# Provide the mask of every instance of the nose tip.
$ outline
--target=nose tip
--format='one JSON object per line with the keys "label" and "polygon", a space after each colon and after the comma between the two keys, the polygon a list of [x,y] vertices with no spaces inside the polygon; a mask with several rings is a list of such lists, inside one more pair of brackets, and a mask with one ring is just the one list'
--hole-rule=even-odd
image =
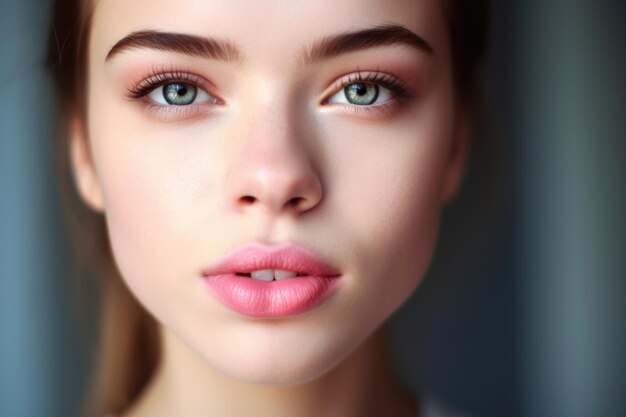
{"label": "nose tip", "polygon": [[312,167],[307,157],[301,152],[297,152],[292,149],[281,149],[270,153],[259,150],[252,155],[248,154],[232,172],[230,184],[231,192],[231,199],[238,210],[260,210],[276,214],[285,212],[300,213],[308,211],[318,205],[322,198],[322,187],[318,176]]}

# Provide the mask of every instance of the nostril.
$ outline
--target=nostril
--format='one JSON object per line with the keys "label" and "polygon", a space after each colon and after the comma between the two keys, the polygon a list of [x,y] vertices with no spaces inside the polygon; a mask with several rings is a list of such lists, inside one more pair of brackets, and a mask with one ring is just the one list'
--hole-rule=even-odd
{"label": "nostril", "polygon": [[256,200],[256,198],[248,195],[249,196],[244,196],[240,198],[240,201],[243,203],[247,204],[251,204],[255,202]]}
{"label": "nostril", "polygon": [[304,200],[304,198],[302,197],[292,197],[287,203],[287,205],[291,206],[296,207],[301,204]]}

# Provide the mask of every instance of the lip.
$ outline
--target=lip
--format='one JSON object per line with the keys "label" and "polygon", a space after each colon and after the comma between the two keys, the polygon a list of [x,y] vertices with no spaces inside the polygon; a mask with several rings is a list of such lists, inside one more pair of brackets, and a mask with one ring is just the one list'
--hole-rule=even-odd
{"label": "lip", "polygon": [[[338,269],[332,266],[315,254],[297,245],[271,246],[255,243],[240,248],[228,254],[214,266],[206,269],[201,272],[209,290],[223,305],[240,314],[250,317],[260,318],[283,317],[299,314],[309,311],[320,305],[337,290],[341,274]],[[255,270],[276,269],[298,272],[298,276],[281,280],[267,282],[236,274],[248,274]]]}

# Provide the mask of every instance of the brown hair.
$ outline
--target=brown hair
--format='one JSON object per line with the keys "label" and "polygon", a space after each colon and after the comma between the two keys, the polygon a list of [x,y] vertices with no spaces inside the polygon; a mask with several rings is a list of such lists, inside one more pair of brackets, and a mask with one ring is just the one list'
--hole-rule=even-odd
{"label": "brown hair", "polygon": [[[81,201],[72,185],[72,178],[68,162],[68,146],[67,123],[72,116],[86,119],[86,56],[93,2],[77,0],[55,0],[48,50],[48,65],[55,79],[60,105],[61,120],[66,122],[59,137],[57,149],[63,199],[77,261],[77,278],[79,287],[85,287],[84,279],[94,279],[99,295],[99,331],[93,380],[84,413],[91,416],[122,410],[135,400],[150,378],[158,359],[157,324],[130,294],[114,264],[103,216],[87,208]],[[488,0],[445,0],[451,39],[454,81],[459,98],[465,102],[475,98],[476,73],[485,49]]]}
{"label": "brown hair", "polygon": [[[114,411],[121,411],[136,399],[155,369],[158,357],[157,325],[155,321],[137,302],[126,287],[114,263],[103,216],[93,211],[83,204],[74,187],[69,162],[68,123],[71,117],[79,117],[86,122],[86,57],[93,2],[76,0],[56,0],[48,43],[48,65],[54,75],[60,107],[61,129],[57,143],[57,163],[64,210],[75,255],[75,273],[76,287],[79,292],[77,299],[79,311],[89,313],[91,309],[84,303],[94,303],[98,305],[97,317],[98,327],[96,334],[95,365],[92,370],[91,381],[81,415],[98,416]],[[96,287],[96,300],[87,290]],[[88,317],[85,322],[93,321],[93,317]]]}

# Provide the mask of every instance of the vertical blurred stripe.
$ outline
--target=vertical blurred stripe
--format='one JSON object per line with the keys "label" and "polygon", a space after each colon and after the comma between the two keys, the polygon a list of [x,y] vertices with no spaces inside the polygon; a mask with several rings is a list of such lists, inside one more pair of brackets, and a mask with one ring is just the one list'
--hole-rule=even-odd
{"label": "vertical blurred stripe", "polygon": [[48,322],[51,305],[48,295],[50,274],[46,269],[47,259],[44,212],[46,208],[44,174],[51,149],[45,149],[49,142],[49,127],[43,103],[50,103],[50,89],[43,77],[43,69],[38,67],[42,61],[48,19],[46,6],[37,0],[11,2],[3,0],[0,15],[0,37],[2,41],[0,75],[1,198],[0,213],[1,230],[0,291],[2,298],[0,305],[0,328],[2,339],[0,346],[0,416],[48,416],[51,400],[51,359],[47,349],[52,336]]}
{"label": "vertical blurred stripe", "polygon": [[60,214],[54,156],[54,141],[56,133],[55,112],[52,88],[44,67],[45,52],[50,16],[49,0],[0,0],[0,169],[0,417],[60,416],[74,415],[77,393],[83,380],[85,362],[78,349],[75,322],[71,318],[71,288],[67,279],[67,246]]}
{"label": "vertical blurred stripe", "polygon": [[626,312],[625,269],[626,243],[625,213],[626,173],[625,121],[626,115],[624,1],[528,0],[522,3],[519,21],[519,76],[515,87],[521,101],[518,138],[522,150],[521,235],[523,242],[522,264],[526,268],[521,282],[524,306],[522,327],[524,346],[521,362],[525,415],[535,417],[605,417],[626,415],[625,401],[624,366],[626,353],[624,339]]}

